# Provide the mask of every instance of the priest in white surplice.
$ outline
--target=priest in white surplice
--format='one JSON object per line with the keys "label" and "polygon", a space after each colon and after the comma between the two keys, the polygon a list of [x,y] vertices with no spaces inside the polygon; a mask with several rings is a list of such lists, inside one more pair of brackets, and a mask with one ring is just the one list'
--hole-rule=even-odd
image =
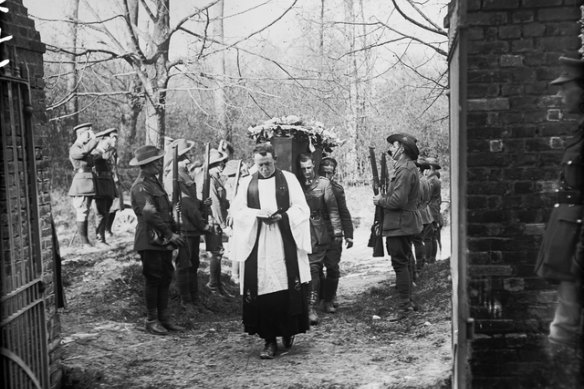
{"label": "priest in white surplice", "polygon": [[277,354],[277,344],[276,337],[281,336],[284,348],[288,349],[292,347],[295,334],[304,333],[309,329],[307,299],[311,278],[308,255],[311,251],[311,241],[309,221],[310,211],[300,184],[293,173],[276,169],[274,150],[270,143],[256,145],[253,154],[257,172],[243,179],[231,206],[233,220],[232,255],[235,261],[245,262],[240,277],[241,293],[243,297],[243,321],[246,332],[252,335],[256,333],[265,340],[265,347],[259,356],[263,359],[271,359]]}

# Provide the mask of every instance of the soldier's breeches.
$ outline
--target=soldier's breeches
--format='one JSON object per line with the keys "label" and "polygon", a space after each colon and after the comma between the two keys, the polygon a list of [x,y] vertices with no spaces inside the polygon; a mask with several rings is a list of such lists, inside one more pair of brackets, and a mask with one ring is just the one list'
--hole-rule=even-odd
{"label": "soldier's breeches", "polygon": [[89,213],[93,199],[93,196],[76,196],[72,198],[72,204],[74,208],[76,215],[76,221],[80,222],[87,221]]}
{"label": "soldier's breeches", "polygon": [[96,211],[96,234],[103,236],[105,232],[108,222],[110,212],[111,205],[113,201],[113,198],[104,198],[100,197],[95,199]]}
{"label": "soldier's breeches", "polygon": [[172,252],[167,251],[144,250],[139,252],[143,267],[143,274],[145,278],[144,295],[149,320],[155,320],[157,317],[157,312],[168,308],[168,299],[170,283],[171,283],[174,269],[172,263]]}
{"label": "soldier's breeches", "polygon": [[318,245],[313,249],[313,253],[308,254],[311,273],[312,285],[312,291],[319,295],[320,293],[320,278],[322,270],[324,265],[324,261],[329,245],[327,244],[325,245]]}
{"label": "soldier's breeches", "polygon": [[389,255],[391,256],[392,266],[396,274],[396,286],[398,291],[400,308],[408,305],[412,296],[412,276],[410,273],[410,264],[412,240],[411,236],[400,236],[398,237],[387,237],[386,244]]}
{"label": "soldier's breeches", "polygon": [[580,344],[582,335],[582,291],[580,282],[574,282],[562,281],[558,288],[558,304],[556,308],[554,319],[550,326],[549,340],[553,342],[574,346]]}

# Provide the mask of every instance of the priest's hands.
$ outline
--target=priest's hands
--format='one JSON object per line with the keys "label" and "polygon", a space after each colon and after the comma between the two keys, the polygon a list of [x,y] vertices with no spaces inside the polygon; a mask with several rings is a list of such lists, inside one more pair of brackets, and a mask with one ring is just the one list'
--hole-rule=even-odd
{"label": "priest's hands", "polygon": [[257,215],[257,218],[261,219],[264,223],[268,224],[268,225],[276,223],[282,219],[282,215],[278,212],[274,212],[267,210],[260,210]]}

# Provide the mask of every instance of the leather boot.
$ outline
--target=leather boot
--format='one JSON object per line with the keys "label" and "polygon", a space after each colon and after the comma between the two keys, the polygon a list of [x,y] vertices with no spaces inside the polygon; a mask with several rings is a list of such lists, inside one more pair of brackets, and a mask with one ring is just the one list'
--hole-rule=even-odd
{"label": "leather boot", "polygon": [[319,300],[318,293],[318,289],[316,290],[312,290],[310,294],[309,307],[309,316],[308,314],[309,321],[311,325],[317,325],[319,321],[319,319],[316,310],[316,304],[317,306]]}
{"label": "leather boot", "polygon": [[336,313],[336,308],[334,307],[333,300],[336,295],[336,292],[338,287],[339,279],[337,278],[327,278],[325,286],[324,305],[324,312],[329,313]]}
{"label": "leather boot", "polygon": [[146,332],[156,335],[166,335],[168,334],[168,330],[164,327],[161,324],[158,320],[146,320],[145,324],[145,328]]}
{"label": "leather boot", "polygon": [[106,226],[106,233],[110,234],[108,235],[113,235],[112,228],[113,224],[117,211],[114,211],[110,213],[109,216]]}
{"label": "leather boot", "polygon": [[170,315],[168,309],[163,309],[165,310],[159,310],[158,316],[161,324],[164,328],[170,331],[183,331],[186,329],[183,327],[175,324],[171,322],[170,317]]}
{"label": "leather boot", "polygon": [[85,248],[88,246],[91,247],[93,246],[91,242],[89,241],[88,236],[88,223],[87,221],[83,221],[81,222],[77,222],[78,228],[78,233],[80,237],[81,241],[82,247]]}
{"label": "leather boot", "polygon": [[180,302],[183,307],[187,305],[192,303],[191,292],[190,290],[188,269],[181,269],[176,271],[176,283],[179,293],[180,298]]}
{"label": "leather boot", "polygon": [[212,255],[210,262],[210,272],[209,281],[207,285],[211,292],[215,294],[220,294],[225,297],[231,298],[235,297],[224,289],[221,278],[221,255]]}
{"label": "leather boot", "polygon": [[194,269],[189,269],[187,274],[188,276],[188,281],[189,291],[192,303],[194,304],[198,304],[200,302],[199,298],[198,287],[198,278],[197,271]]}

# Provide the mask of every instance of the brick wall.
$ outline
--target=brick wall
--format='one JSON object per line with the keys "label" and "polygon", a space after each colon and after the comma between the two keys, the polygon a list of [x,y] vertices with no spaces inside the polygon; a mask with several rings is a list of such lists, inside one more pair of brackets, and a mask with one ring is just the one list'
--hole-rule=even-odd
{"label": "brick wall", "polygon": [[60,325],[57,305],[55,299],[53,254],[51,224],[50,179],[49,159],[48,150],[43,148],[44,140],[48,135],[48,127],[45,112],[45,99],[43,75],[43,55],[45,48],[35,27],[34,23],[28,16],[27,10],[22,4],[22,0],[9,0],[1,5],[10,9],[7,14],[1,13],[2,36],[13,35],[12,40],[2,44],[2,57],[10,59],[13,66],[21,70],[24,77],[29,79],[31,91],[31,99],[33,108],[32,119],[37,169],[36,174],[38,191],[37,195],[40,211],[41,250],[42,260],[42,276],[45,287],[46,319],[46,327],[49,345],[50,375],[51,387],[59,387],[62,379],[60,342]]}
{"label": "brick wall", "polygon": [[467,111],[467,194],[468,295],[471,317],[475,319],[475,337],[471,343],[470,364],[473,388],[491,387],[514,388],[554,387],[553,373],[543,349],[556,298],[555,291],[545,282],[535,276],[533,269],[545,223],[553,205],[550,194],[555,188],[559,170],[559,161],[565,140],[576,124],[572,118],[563,117],[556,88],[549,86],[549,82],[560,74],[558,56],[565,55],[577,56],[581,43],[579,39],[580,0],[468,0],[466,19],[468,28]]}

